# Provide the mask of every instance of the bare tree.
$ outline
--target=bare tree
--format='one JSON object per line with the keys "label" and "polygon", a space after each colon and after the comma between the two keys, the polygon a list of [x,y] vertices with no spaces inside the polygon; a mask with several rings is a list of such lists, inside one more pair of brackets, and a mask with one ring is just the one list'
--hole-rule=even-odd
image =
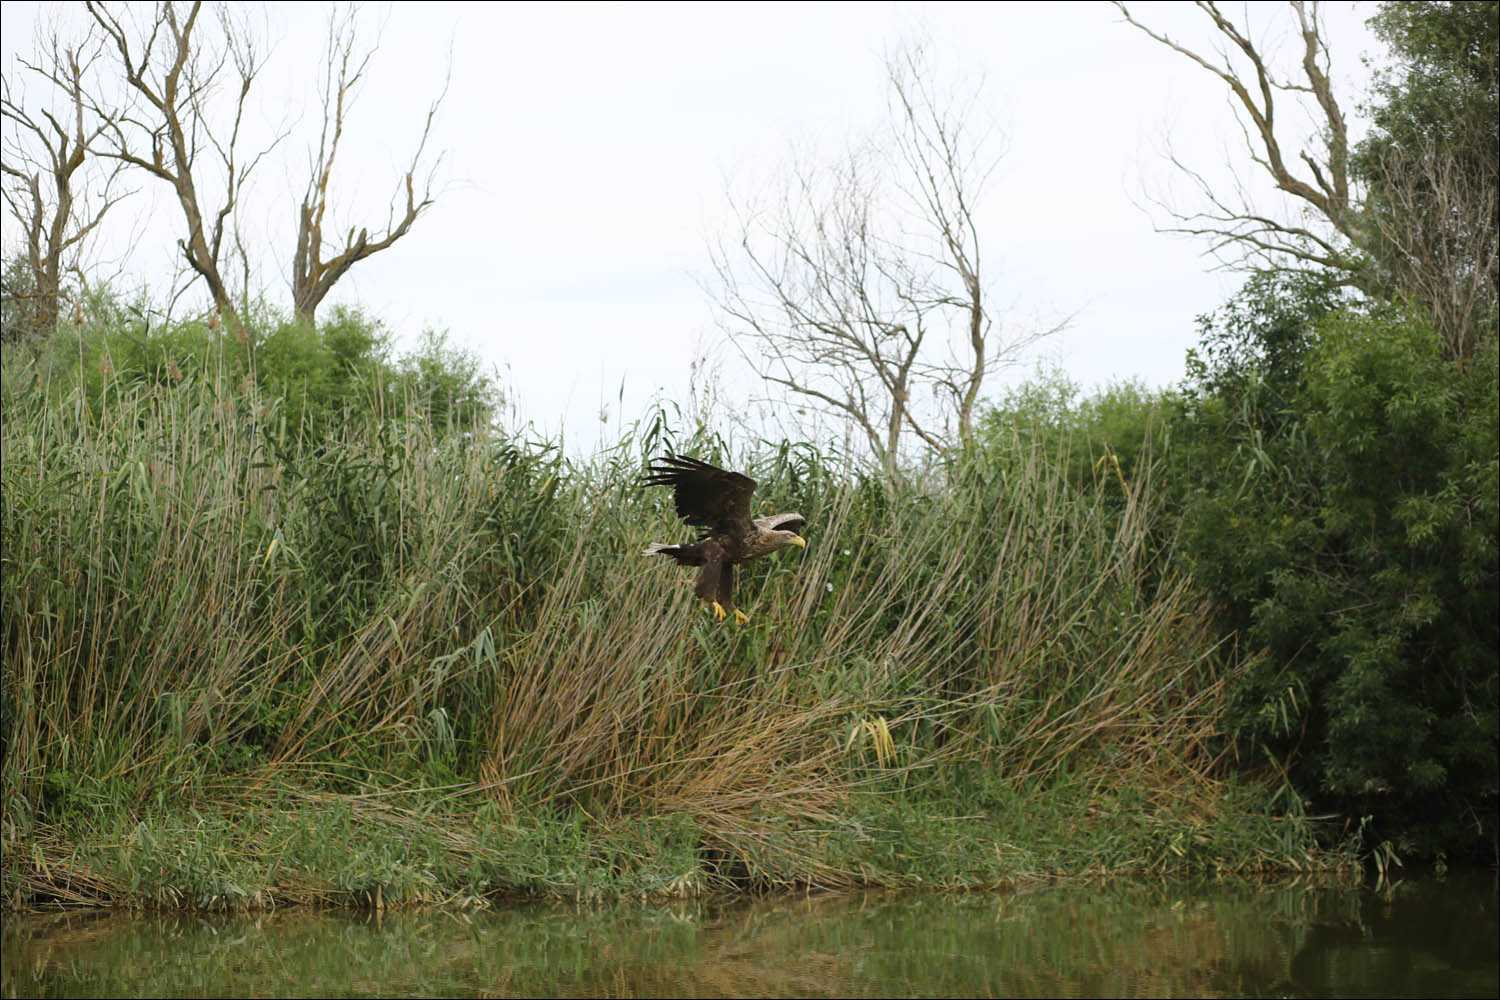
{"label": "bare tree", "polygon": [[5,121],[0,169],[3,173],[6,208],[22,229],[27,325],[31,334],[49,336],[60,315],[63,275],[69,271],[82,272],[79,262],[86,244],[111,207],[129,192],[115,193],[120,164],[101,172],[103,177],[89,178],[87,165],[99,162],[89,151],[102,126],[85,123],[83,77],[100,53],[98,40],[90,36],[76,46],[66,46],[54,35],[33,61],[20,61],[21,67],[43,80],[62,99],[58,108],[30,107],[12,78],[0,77],[0,113]]}
{"label": "bare tree", "polygon": [[794,166],[781,196],[769,206],[737,209],[736,247],[717,246],[713,258],[727,333],[762,378],[841,420],[863,437],[875,459],[894,476],[903,440],[910,436],[939,451],[969,436],[974,408],[985,378],[1002,361],[1048,330],[1002,341],[997,335],[987,303],[975,207],[994,158],[984,159],[985,137],[968,132],[965,109],[939,100],[926,71],[923,50],[918,46],[887,62],[892,122],[891,142],[884,148],[866,143],[828,167]]}
{"label": "bare tree", "polygon": [[[1114,2],[1129,24],[1218,77],[1226,86],[1251,159],[1279,188],[1312,210],[1295,219],[1280,218],[1254,204],[1239,181],[1230,190],[1217,189],[1208,179],[1172,156],[1172,162],[1195,183],[1208,205],[1200,211],[1185,212],[1166,206],[1176,220],[1163,230],[1208,237],[1216,254],[1228,251],[1252,268],[1294,262],[1353,274],[1357,261],[1348,248],[1361,240],[1357,199],[1351,187],[1347,126],[1330,81],[1330,55],[1320,29],[1318,4],[1290,0],[1300,47],[1300,65],[1296,75],[1280,77],[1247,29],[1235,24],[1211,0],[1197,0],[1196,5],[1211,23],[1222,45],[1209,57],[1137,21],[1122,0]],[[1285,131],[1291,108],[1305,108],[1318,123],[1317,139],[1299,149],[1289,144]]]}
{"label": "bare tree", "polygon": [[[326,242],[323,230],[329,205],[329,187],[347,114],[361,80],[379,43],[364,52],[356,52],[356,10],[351,7],[340,17],[337,13],[330,15],[325,76],[322,84],[323,120],[318,151],[301,205],[292,277],[294,307],[297,317],[310,326],[314,321],[316,309],[340,278],[357,262],[386,249],[405,235],[424,210],[433,204],[432,188],[437,162],[428,170],[419,192],[416,177],[435,117],[447,85],[430,107],[417,146],[391,205],[383,231],[372,237],[368,228],[350,229],[330,259],[323,260]],[[398,198],[405,201],[402,215],[396,220]]]}
{"label": "bare tree", "polygon": [[1493,333],[1500,261],[1500,207],[1497,203],[1495,148],[1482,138],[1468,147],[1489,158],[1486,171],[1476,172],[1428,139],[1416,149],[1383,149],[1376,153],[1378,182],[1372,184],[1366,216],[1376,252],[1372,254],[1373,283],[1411,295],[1425,306],[1435,329],[1443,335],[1450,357],[1469,358],[1486,331]]}
{"label": "bare tree", "polygon": [[[226,277],[227,238],[240,196],[253,169],[280,138],[248,157],[240,147],[248,97],[263,60],[247,27],[233,23],[227,8],[217,7],[217,37],[212,37],[213,26],[204,24],[202,2],[193,2],[184,13],[171,0],[158,4],[149,22],[137,29],[112,8],[91,0],[85,7],[115,48],[127,87],[125,102],[118,106],[106,103],[100,86],[91,105],[101,124],[105,154],[171,184],[182,211],[187,233],[177,244],[189,269],[207,284],[215,305],[235,329],[243,331]],[[233,99],[232,121],[226,126],[212,107],[222,77],[231,80]],[[222,189],[216,207],[205,211],[205,184]]]}

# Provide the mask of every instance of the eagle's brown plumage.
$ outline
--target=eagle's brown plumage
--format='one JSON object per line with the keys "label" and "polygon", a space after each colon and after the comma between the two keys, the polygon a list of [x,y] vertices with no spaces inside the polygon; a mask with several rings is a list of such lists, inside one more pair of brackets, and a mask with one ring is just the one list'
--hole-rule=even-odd
{"label": "eagle's brown plumage", "polygon": [[652,542],[643,554],[666,554],[682,565],[701,567],[693,591],[722,620],[732,613],[741,624],[749,620],[732,601],[734,566],[793,544],[805,548],[806,542],[797,533],[807,522],[801,514],[787,513],[752,519],[750,515],[750,498],[757,482],[745,475],[727,471],[697,459],[669,455],[658,459],[642,482],[647,486],[672,486],[677,515],[688,524],[706,530],[697,543],[670,545]]}

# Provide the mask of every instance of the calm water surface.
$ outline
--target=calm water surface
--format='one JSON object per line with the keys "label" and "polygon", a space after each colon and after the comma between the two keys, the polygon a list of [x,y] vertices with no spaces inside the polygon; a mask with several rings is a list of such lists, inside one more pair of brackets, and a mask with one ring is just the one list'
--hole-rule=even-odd
{"label": "calm water surface", "polygon": [[296,910],[242,917],[59,915],[8,918],[0,941],[3,994],[9,996],[417,996],[1168,996],[1496,996],[1500,989],[1496,874],[1488,871],[1401,880],[1383,887],[1290,882],[1125,882],[1043,887],[1001,894],[886,894],[766,900],[719,905],[697,902],[592,906],[523,905],[492,912],[349,913]]}

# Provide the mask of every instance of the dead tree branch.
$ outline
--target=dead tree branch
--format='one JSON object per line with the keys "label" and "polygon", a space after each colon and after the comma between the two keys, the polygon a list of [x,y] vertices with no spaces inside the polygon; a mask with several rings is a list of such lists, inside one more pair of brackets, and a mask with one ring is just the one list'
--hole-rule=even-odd
{"label": "dead tree branch", "polygon": [[[171,185],[182,211],[187,234],[177,242],[187,266],[207,284],[216,307],[239,329],[238,315],[225,275],[226,238],[239,199],[252,172],[284,135],[272,140],[265,148],[248,156],[241,147],[248,97],[264,61],[249,30],[232,22],[226,9],[218,9],[218,35],[204,22],[202,2],[193,2],[184,13],[172,2],[159,3],[148,23],[140,28],[127,24],[113,7],[91,0],[85,6],[114,49],[128,90],[122,105],[108,104],[100,87],[91,105],[101,124],[106,154]],[[234,107],[227,128],[215,102],[223,79],[229,82]],[[205,208],[205,184],[222,189],[216,207]]]}
{"label": "dead tree branch", "polygon": [[[291,284],[296,315],[309,326],[314,322],[316,309],[334,286],[356,263],[386,249],[407,234],[418,217],[433,204],[433,183],[441,154],[419,186],[416,178],[436,114],[447,91],[447,84],[430,106],[414,154],[391,203],[384,229],[372,236],[368,228],[350,227],[339,248],[331,247],[323,234],[330,200],[329,188],[348,113],[361,80],[379,44],[357,52],[356,11],[350,7],[342,16],[330,15],[325,75],[322,86],[323,120],[317,154],[301,205]],[[397,220],[397,204],[405,202]],[[324,260],[325,248],[333,255]]]}
{"label": "dead tree branch", "polygon": [[19,65],[39,79],[61,100],[55,107],[30,106],[12,79],[0,77],[0,114],[4,117],[3,154],[0,160],[6,209],[20,226],[26,275],[25,303],[15,302],[27,316],[26,333],[50,336],[59,318],[63,276],[72,270],[80,275],[85,246],[111,208],[130,193],[116,190],[121,165],[90,172],[99,162],[89,147],[98,139],[102,126],[86,123],[83,78],[100,54],[100,41],[90,34],[75,46],[65,46],[55,35],[36,57]]}
{"label": "dead tree branch", "polygon": [[[1122,0],[1114,1],[1127,23],[1221,79],[1226,86],[1252,162],[1283,191],[1308,207],[1319,226],[1281,218],[1255,208],[1238,183],[1232,199],[1213,188],[1203,175],[1186,167],[1173,155],[1169,159],[1190,178],[1208,203],[1206,209],[1189,212],[1163,204],[1176,221],[1159,229],[1210,238],[1214,252],[1239,251],[1241,264],[1257,268],[1291,259],[1301,264],[1353,273],[1357,264],[1347,248],[1361,240],[1357,201],[1351,188],[1347,126],[1330,80],[1330,55],[1320,30],[1318,4],[1290,0],[1300,46],[1299,75],[1280,78],[1246,29],[1234,23],[1210,0],[1196,1],[1225,45],[1213,59],[1137,21]],[[1309,109],[1318,122],[1319,146],[1293,150],[1278,124],[1283,102]],[[1237,68],[1230,53],[1238,53],[1249,69]]]}
{"label": "dead tree branch", "polygon": [[1497,203],[1495,151],[1481,136],[1469,146],[1489,158],[1484,171],[1476,171],[1428,138],[1416,149],[1382,149],[1375,164],[1378,182],[1372,184],[1367,215],[1379,251],[1372,255],[1378,285],[1399,290],[1425,305],[1434,327],[1445,337],[1451,358],[1470,358],[1486,327],[1492,332],[1500,261],[1500,207]]}

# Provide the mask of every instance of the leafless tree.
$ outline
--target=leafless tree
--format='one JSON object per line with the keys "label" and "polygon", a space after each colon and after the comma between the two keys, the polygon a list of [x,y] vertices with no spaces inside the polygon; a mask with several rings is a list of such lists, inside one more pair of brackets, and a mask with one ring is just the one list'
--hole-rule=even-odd
{"label": "leafless tree", "polygon": [[63,45],[55,33],[32,60],[20,60],[21,69],[41,80],[59,100],[55,106],[30,105],[12,77],[0,77],[0,113],[4,117],[3,154],[0,160],[6,208],[20,226],[26,282],[23,290],[29,301],[21,305],[31,334],[50,336],[59,317],[64,275],[71,270],[81,274],[80,259],[87,242],[112,206],[129,192],[118,191],[119,163],[88,177],[100,161],[89,151],[102,126],[85,120],[83,78],[100,52],[99,40],[90,35],[74,46]]}
{"label": "leafless tree", "polygon": [[854,428],[886,471],[895,474],[903,440],[910,436],[939,451],[968,436],[983,379],[1002,361],[1048,330],[1002,340],[989,310],[975,209],[994,157],[986,159],[985,135],[970,133],[966,108],[939,99],[927,72],[923,49],[916,46],[887,61],[892,127],[889,143],[863,144],[826,167],[794,166],[781,194],[768,205],[738,208],[733,247],[720,244],[712,254],[726,331],[761,378]]}
{"label": "leafless tree", "polygon": [[[383,231],[372,236],[367,228],[350,228],[339,247],[328,247],[323,230],[329,206],[329,189],[347,113],[378,44],[365,51],[357,51],[355,8],[330,15],[325,75],[322,84],[323,117],[318,150],[300,207],[297,241],[291,276],[295,314],[309,326],[314,322],[316,309],[338,281],[355,263],[388,248],[405,235],[423,211],[433,203],[432,186],[437,165],[435,161],[418,189],[417,174],[445,88],[430,107],[417,146],[391,205]],[[405,200],[401,216],[396,218],[398,199]],[[333,254],[328,260],[322,259],[326,246]]]}
{"label": "leafless tree", "polygon": [[[1215,53],[1204,54],[1136,20],[1122,0],[1114,2],[1129,24],[1218,77],[1226,86],[1251,159],[1279,188],[1311,210],[1293,218],[1280,217],[1253,203],[1243,183],[1217,186],[1172,155],[1173,163],[1194,182],[1207,204],[1202,210],[1186,211],[1165,205],[1175,220],[1161,229],[1210,238],[1214,251],[1253,268],[1291,263],[1352,273],[1357,265],[1349,247],[1362,239],[1356,195],[1351,184],[1347,126],[1330,80],[1330,55],[1320,27],[1318,4],[1293,0],[1289,3],[1300,45],[1300,67],[1292,76],[1279,76],[1247,27],[1237,25],[1209,0],[1195,2],[1217,33],[1220,44]],[[1317,122],[1316,138],[1306,143],[1289,139],[1284,130],[1296,108],[1307,110]]]}
{"label": "leafless tree", "polygon": [[1496,151],[1488,137],[1478,136],[1464,146],[1488,160],[1479,172],[1436,146],[1429,136],[1417,149],[1384,149],[1378,158],[1365,218],[1379,250],[1373,254],[1374,282],[1406,293],[1424,305],[1435,328],[1444,336],[1450,357],[1469,358],[1487,326],[1492,333],[1500,259],[1500,207],[1497,203]]}
{"label": "leafless tree", "polygon": [[[98,85],[92,92],[92,108],[102,126],[103,153],[171,184],[182,212],[187,234],[177,244],[189,269],[206,283],[216,307],[236,331],[244,334],[225,273],[234,214],[250,174],[280,138],[249,155],[241,148],[248,96],[264,61],[247,26],[233,22],[229,7],[215,7],[211,25],[199,1],[182,10],[171,1],[159,3],[145,25],[128,24],[130,14],[91,0],[85,6],[115,51],[126,86],[123,104],[110,104],[105,96],[115,88]],[[214,105],[222,80],[228,79],[232,89],[232,120],[226,123]],[[216,207],[205,208],[210,188],[217,192]]]}

